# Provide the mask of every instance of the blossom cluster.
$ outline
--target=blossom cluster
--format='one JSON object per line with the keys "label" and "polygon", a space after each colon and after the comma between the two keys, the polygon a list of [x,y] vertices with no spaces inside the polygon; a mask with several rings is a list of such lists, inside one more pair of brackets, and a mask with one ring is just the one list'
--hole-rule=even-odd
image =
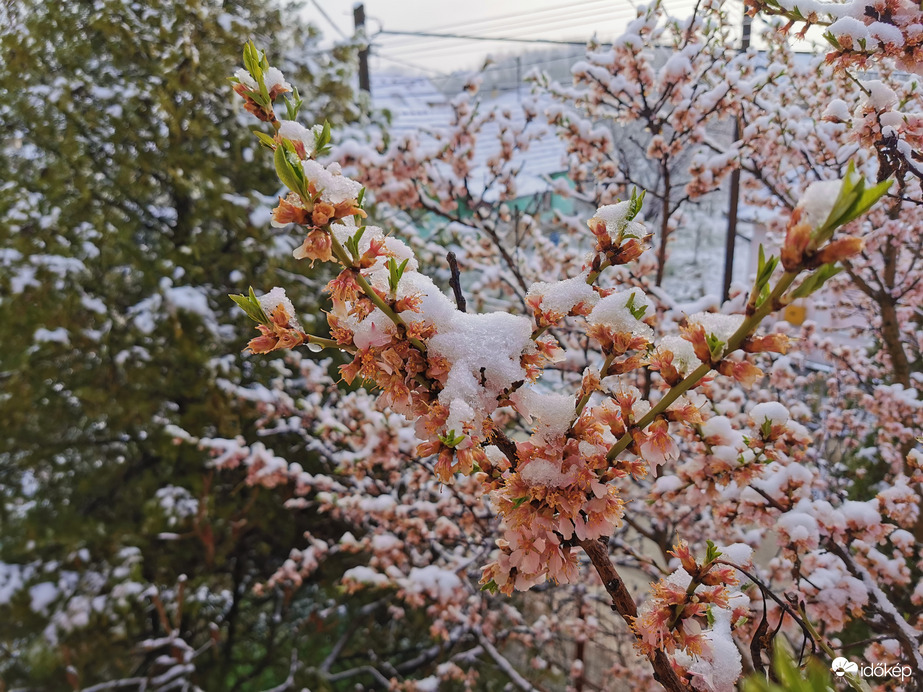
{"label": "blossom cluster", "polygon": [[[333,305],[327,315],[331,339],[303,333],[281,288],[261,297],[234,298],[258,323],[261,336],[251,341],[250,351],[263,352],[300,345],[337,348],[353,358],[339,370],[347,384],[359,378],[380,391],[379,403],[415,422],[418,456],[435,458],[434,474],[441,483],[451,483],[457,474],[476,477],[502,521],[498,557],[483,569],[482,582],[488,590],[526,589],[549,578],[562,583],[578,578],[576,546],[611,534],[621,522],[625,510],[618,482],[630,475],[636,479],[679,456],[671,425],[714,431],[712,441],[718,446],[717,419],[705,417],[690,391],[714,371],[748,386],[763,375],[746,354],[788,349],[784,334],[755,335],[761,318],[796,297],[816,291],[828,277],[833,263],[858,253],[863,243],[852,238],[832,239],[833,230],[864,212],[888,187],[868,188],[851,172],[842,183],[813,185],[791,219],[781,258],[763,259],[744,314],[700,313],[685,318],[680,337],[655,338],[653,302],[640,288],[606,288],[597,283],[605,269],[628,264],[643,254],[649,236],[639,218],[643,195],[599,208],[588,224],[595,243],[576,278],[532,284],[525,299],[534,319],[502,312],[470,314],[456,307],[420,269],[411,247],[373,225],[361,225],[363,189],[334,163],[326,166],[315,160],[329,142],[329,128],[311,129],[270,116],[272,99],[261,111],[276,133],[260,137],[274,153],[278,175],[289,190],[273,213],[274,225],[296,224],[307,235],[293,256],[337,264],[340,272],[326,285]],[[688,578],[684,597],[665,583],[635,622],[640,644],[654,658],[654,649],[682,649],[694,657],[705,651],[700,617],[707,605],[728,608],[727,587],[737,583],[732,570],[716,565],[714,555],[698,566],[684,547],[675,549]],[[604,359],[600,367],[586,366],[575,395],[548,392],[542,385],[543,371],[566,356],[552,332],[564,319],[579,318]],[[660,375],[666,389],[652,403],[626,376],[646,368]],[[512,441],[500,423],[508,410],[533,423],[530,436]],[[263,91],[268,66],[250,47],[252,85],[243,97]],[[777,411],[767,409],[761,437],[768,443],[783,434]],[[298,581],[299,568],[292,562],[292,575],[279,578]],[[778,265],[786,272],[771,286]],[[711,620],[729,627],[730,617]],[[664,622],[662,613],[671,609],[674,615]]]}

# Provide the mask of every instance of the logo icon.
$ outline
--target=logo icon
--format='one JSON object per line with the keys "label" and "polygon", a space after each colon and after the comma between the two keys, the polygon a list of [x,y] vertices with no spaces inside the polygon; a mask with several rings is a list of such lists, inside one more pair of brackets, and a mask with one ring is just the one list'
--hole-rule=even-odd
{"label": "logo icon", "polygon": [[858,664],[850,661],[843,657],[838,657],[833,660],[831,670],[837,677],[842,677],[848,673],[857,674],[859,670]]}

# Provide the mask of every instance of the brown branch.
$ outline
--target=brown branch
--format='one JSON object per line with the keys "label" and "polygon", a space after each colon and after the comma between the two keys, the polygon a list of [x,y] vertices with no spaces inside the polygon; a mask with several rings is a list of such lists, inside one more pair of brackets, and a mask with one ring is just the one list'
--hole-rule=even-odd
{"label": "brown branch", "polygon": [[460,274],[457,259],[455,253],[451,251],[447,253],[446,258],[451,272],[450,285],[453,291],[457,307],[460,312],[466,312],[466,300],[463,294],[460,282]]}
{"label": "brown branch", "polygon": [[518,459],[517,449],[515,443],[503,432],[496,429],[490,439],[490,443],[496,445],[507,458],[510,463],[511,467],[515,469],[517,465]]}
{"label": "brown branch", "polygon": [[919,652],[920,636],[915,631],[912,635],[907,630],[913,628],[902,617],[899,612],[876,585],[870,574],[857,563],[849,551],[831,540],[827,540],[824,547],[839,558],[843,563],[851,575],[861,581],[868,591],[870,604],[881,616],[881,621],[878,627],[869,621],[873,629],[892,634],[899,643],[905,658],[914,670],[919,674],[923,668],[920,664],[921,656]]}
{"label": "brown branch", "polygon": [[[586,539],[579,542],[589,557],[612,601],[612,606],[631,628],[637,615],[637,607],[632,597],[610,559],[608,551],[604,544],[597,540]],[[687,688],[678,676],[666,654],[659,649],[648,655],[649,660],[654,670],[654,677],[668,692],[686,692]]]}

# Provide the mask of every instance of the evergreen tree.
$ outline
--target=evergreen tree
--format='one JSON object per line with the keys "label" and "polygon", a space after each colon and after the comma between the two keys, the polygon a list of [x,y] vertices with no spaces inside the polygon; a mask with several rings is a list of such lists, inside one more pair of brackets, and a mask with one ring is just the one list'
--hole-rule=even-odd
{"label": "evergreen tree", "polygon": [[[259,153],[225,75],[251,36],[278,55],[277,46],[299,46],[298,55],[282,65],[312,90],[304,109],[309,120],[349,121],[359,113],[351,93],[349,46],[321,52],[315,30],[300,24],[296,9],[250,0],[104,0],[58,3],[24,0],[5,4],[3,11],[0,122],[0,220],[0,643],[0,678],[14,686],[25,682],[53,690],[121,677],[163,675],[167,659],[195,658],[191,668],[173,671],[211,690],[282,680],[288,673],[288,650],[276,650],[278,594],[255,598],[251,583],[272,573],[306,529],[293,514],[242,482],[242,473],[210,471],[207,451],[173,444],[172,424],[197,436],[254,437],[258,401],[242,405],[222,384],[264,378],[274,364],[233,355],[252,330],[226,296],[246,289],[242,278],[258,276],[270,286],[293,266],[294,235],[270,227],[266,204],[273,193],[270,158]],[[319,283],[291,296],[307,314]],[[166,650],[155,640],[177,630]]]}

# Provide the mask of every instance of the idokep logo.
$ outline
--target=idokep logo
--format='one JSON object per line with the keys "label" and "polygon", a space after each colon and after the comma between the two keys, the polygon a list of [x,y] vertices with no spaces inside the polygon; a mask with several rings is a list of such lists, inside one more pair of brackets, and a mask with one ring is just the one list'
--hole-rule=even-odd
{"label": "idokep logo", "polygon": [[831,670],[837,677],[842,677],[848,673],[857,674],[859,670],[858,664],[843,657],[836,657],[832,663]]}
{"label": "idokep logo", "polygon": [[862,666],[843,657],[838,657],[833,660],[831,667],[831,671],[838,677],[842,677],[848,674],[858,674],[864,678],[873,677],[887,677],[898,678],[903,682],[912,675],[912,670],[910,666],[889,666],[881,664]]}

